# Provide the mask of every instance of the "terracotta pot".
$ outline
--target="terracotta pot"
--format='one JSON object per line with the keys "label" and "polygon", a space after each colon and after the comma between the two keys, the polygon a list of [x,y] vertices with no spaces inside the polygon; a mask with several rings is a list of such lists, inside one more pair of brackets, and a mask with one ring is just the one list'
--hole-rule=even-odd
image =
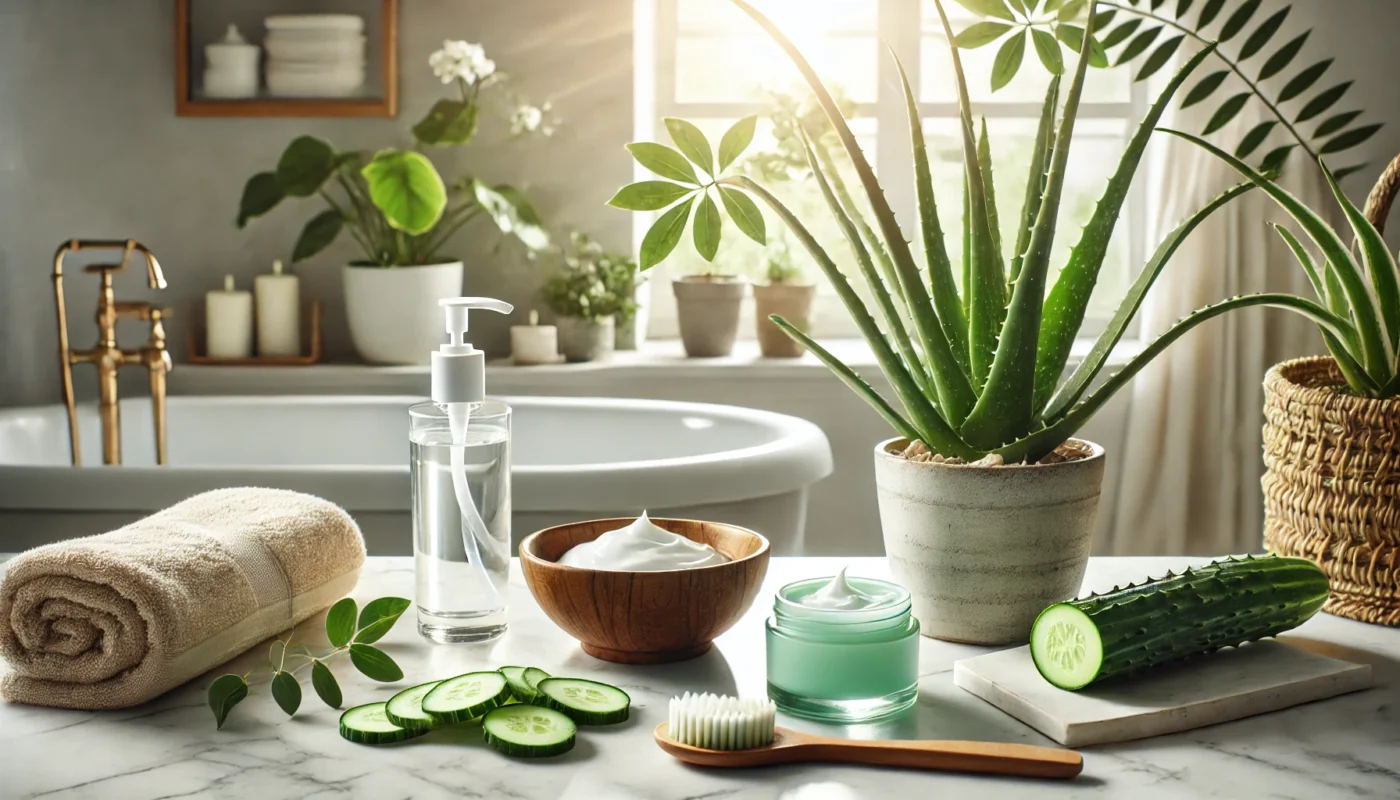
{"label": "terracotta pot", "polygon": [[690,276],[672,283],[677,302],[679,328],[685,351],[689,357],[721,357],[731,355],[738,330],[741,304],[749,285],[745,279],[735,276]]}
{"label": "terracotta pot", "polygon": [[460,296],[462,288],[464,266],[461,261],[443,264],[397,267],[386,267],[346,265],[343,270],[346,315],[352,342],[361,359],[371,363],[404,365],[429,363],[431,355],[445,339],[444,316],[437,302],[443,298]]}
{"label": "terracotta pot", "polygon": [[875,448],[875,473],[884,543],[892,577],[911,592],[913,611],[926,637],[983,645],[1026,643],[1034,619],[1046,606],[1075,597],[1080,587],[1090,552],[1105,463],[1103,448],[1085,441],[1090,457],[1052,464],[987,467],[910,461],[899,454],[909,443],[903,438],[885,441]]}
{"label": "terracotta pot", "polygon": [[762,356],[770,358],[800,358],[805,352],[805,347],[782,331],[769,319],[769,315],[778,315],[806,334],[810,329],[813,306],[816,293],[816,285],[790,284],[754,285],[757,334]]}
{"label": "terracotta pot", "polygon": [[592,320],[575,317],[560,317],[555,320],[558,331],[559,352],[570,362],[604,361],[609,359],[613,353],[615,334],[613,317],[609,316],[596,320]]}

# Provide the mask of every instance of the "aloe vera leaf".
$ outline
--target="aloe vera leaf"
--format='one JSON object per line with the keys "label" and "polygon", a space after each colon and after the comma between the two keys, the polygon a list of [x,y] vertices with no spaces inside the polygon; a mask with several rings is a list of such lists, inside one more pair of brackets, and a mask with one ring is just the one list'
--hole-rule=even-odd
{"label": "aloe vera leaf", "polygon": [[[1012,296],[987,382],[977,404],[959,430],[960,436],[971,445],[988,449],[1003,445],[1030,430],[1035,416],[1033,403],[1036,374],[1037,345],[1051,253],[1075,121],[1092,49],[1086,46],[1081,48],[1062,114],[1060,125],[1051,154],[1051,164],[1034,230]],[[1086,27],[1086,42],[1093,33],[1092,13]]]}
{"label": "aloe vera leaf", "polygon": [[[964,310],[964,318],[969,317],[971,312],[969,287],[971,283],[971,229],[969,189],[965,175],[963,182],[962,204],[963,212],[962,216],[961,239],[961,254],[962,302]],[[977,383],[979,390],[981,384]]]}
{"label": "aloe vera leaf", "polygon": [[1361,345],[1360,362],[1372,380],[1381,385],[1387,382],[1394,369],[1394,349],[1382,325],[1378,298],[1350,257],[1344,243],[1326,222],[1294,196],[1245,163],[1200,137],[1183,132],[1164,128],[1167,132],[1193,142],[1220,158],[1261,188],[1294,218],[1319,248],[1333,270],[1342,290],[1346,295]]}
{"label": "aloe vera leaf", "polygon": [[1185,220],[1164,239],[1152,257],[1144,267],[1118,307],[1110,321],[1089,352],[1058,391],[1052,396],[1042,415],[1048,420],[1056,418],[1076,403],[1092,383],[1107,360],[1113,348],[1118,342],[1156,279],[1182,243],[1209,215],[1236,197],[1254,188],[1253,184],[1244,182],[1217,196]]}
{"label": "aloe vera leaf", "polygon": [[1127,146],[1118,166],[1072,252],[1045,299],[1037,348],[1036,379],[1034,407],[1040,409],[1045,407],[1063,373],[1075,339],[1083,322],[1094,289],[1111,241],[1113,230],[1120,216],[1134,177],[1155,127],[1177,91],[1190,75],[1213,51],[1213,46],[1207,46],[1190,59],[1176,74],[1150,109]]}
{"label": "aloe vera leaf", "polygon": [[921,390],[914,378],[880,331],[877,324],[840,270],[810,232],[793,213],[765,188],[744,175],[721,179],[721,183],[744,188],[768,204],[807,250],[846,306],[857,326],[870,345],[878,363],[905,407],[922,441],[934,451],[942,454],[977,457],[979,453],[960,439]]}
{"label": "aloe vera leaf", "polygon": [[1110,377],[1082,402],[1041,429],[995,450],[1009,463],[1023,461],[1036,462],[1068,439],[1145,366],[1177,339],[1201,323],[1230,311],[1255,306],[1270,306],[1294,311],[1303,315],[1335,335],[1340,333],[1343,321],[1316,303],[1293,295],[1277,293],[1264,293],[1236,297],[1199,309],[1178,322],[1150,343],[1121,370]]}
{"label": "aloe vera leaf", "polygon": [[861,213],[840,174],[835,162],[830,153],[820,140],[813,140],[809,138],[811,146],[817,157],[818,161],[826,171],[827,178],[847,215],[851,217],[859,229],[867,247],[875,256],[887,286],[892,289],[901,304],[906,304],[903,289],[898,280],[892,260],[881,239],[871,228]]}
{"label": "aloe vera leaf", "polygon": [[993,164],[990,142],[987,129],[986,118],[981,117],[977,152],[979,167],[983,177],[992,253],[998,254],[996,263],[1000,266],[1004,253],[1001,240],[999,216],[994,187]]}
{"label": "aloe vera leaf", "polygon": [[1010,279],[1013,283],[1018,277],[1042,199],[1057,104],[1060,76],[1053,76],[1048,86],[1033,148],[1020,224],[1011,265]]}
{"label": "aloe vera leaf", "polygon": [[1395,259],[1381,235],[1374,226],[1340,188],[1335,177],[1325,164],[1320,165],[1336,199],[1341,206],[1351,226],[1373,288],[1379,302],[1381,317],[1385,325],[1392,350],[1400,348],[1400,276]]}
{"label": "aloe vera leaf", "polygon": [[803,332],[778,315],[770,315],[769,320],[791,338],[804,346],[844,383],[871,406],[896,432],[912,441],[921,437],[910,423],[871,386],[853,370]]}
{"label": "aloe vera leaf", "polygon": [[944,234],[939,220],[923,126],[916,99],[904,69],[898,58],[891,50],[904,93],[914,161],[914,173],[920,226],[929,274],[930,293],[941,325],[960,367],[970,376],[967,321],[944,241]]}
{"label": "aloe vera leaf", "polygon": [[[1304,270],[1318,297],[1333,313],[1344,319],[1349,318],[1349,310],[1346,304],[1345,297],[1339,286],[1329,288],[1326,267],[1320,273],[1306,250],[1289,229],[1279,225],[1270,223],[1289,247]],[[1348,349],[1359,352],[1360,344],[1353,331],[1353,336],[1348,341]],[[1335,282],[1335,270],[1330,271]]]}
{"label": "aloe vera leaf", "polygon": [[[960,374],[956,361],[952,361],[951,351],[934,310],[908,243],[869,162],[835,101],[811,65],[791,41],[769,19],[746,0],[730,0],[757,22],[784,51],[805,79],[843,145],[860,180],[883,238],[890,252],[912,322],[930,360],[930,370],[935,376]],[[950,363],[938,363],[946,356]],[[869,318],[868,312],[861,305],[861,311]],[[931,448],[935,444],[926,440]]]}

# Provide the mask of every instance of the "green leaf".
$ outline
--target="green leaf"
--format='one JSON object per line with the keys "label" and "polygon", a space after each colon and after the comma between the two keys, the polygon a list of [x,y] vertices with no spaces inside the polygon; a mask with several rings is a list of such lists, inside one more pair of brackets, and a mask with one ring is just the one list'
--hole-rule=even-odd
{"label": "green leaf", "polygon": [[1142,18],[1135,17],[1126,21],[1109,31],[1103,38],[1102,42],[1104,47],[1110,49],[1116,46],[1124,41],[1135,32],[1142,24]]}
{"label": "green leaf", "polygon": [[1045,14],[1053,13],[1063,6],[1064,0],[1046,0],[1043,10]]}
{"label": "green leaf", "polygon": [[1295,143],[1286,144],[1269,151],[1261,161],[1259,171],[1267,175],[1276,173],[1282,170],[1291,151],[1299,145]]}
{"label": "green leaf", "polygon": [[1256,125],[1245,135],[1236,149],[1235,156],[1241,159],[1245,159],[1265,141],[1269,134],[1278,125],[1278,120],[1267,120]]}
{"label": "green leaf", "polygon": [[996,22],[985,21],[973,24],[957,35],[955,42],[960,49],[976,49],[996,40],[1009,31],[1013,30],[1013,26],[1008,24]]}
{"label": "green leaf", "polygon": [[991,88],[995,91],[1009,84],[1019,69],[1023,59],[1025,48],[1025,36],[1018,33],[1007,39],[998,50],[994,60],[991,76]]}
{"label": "green leaf", "polygon": [[1002,0],[954,0],[960,5],[979,17],[993,17],[1014,22],[1015,18],[1011,11]]}
{"label": "green leaf", "polygon": [[381,639],[401,616],[413,603],[408,599],[390,596],[379,598],[367,604],[359,615],[354,641],[361,643],[372,643]]}
{"label": "green leaf", "polygon": [[1115,64],[1120,66],[1129,62],[1145,51],[1154,43],[1163,30],[1161,26],[1144,29],[1131,39],[1128,44],[1120,53]]}
{"label": "green leaf", "polygon": [[690,122],[675,117],[666,117],[664,122],[670,135],[680,151],[693,163],[710,175],[717,177],[711,146],[701,130]]}
{"label": "green leaf", "polygon": [[[1343,191],[1326,165],[1322,164],[1322,170],[1337,201],[1343,210],[1353,230],[1353,242],[1358,247],[1378,303],[1392,350],[1400,346],[1400,268],[1381,234]],[[1385,374],[1376,376],[1378,382],[1386,383],[1397,374],[1393,361]]]}
{"label": "green leaf", "polygon": [[492,187],[477,179],[471,179],[468,187],[477,203],[485,212],[502,234],[515,237],[530,250],[538,252],[550,248],[551,239],[538,214],[523,193],[514,187],[504,184]]}
{"label": "green leaf", "polygon": [[1232,120],[1243,108],[1251,96],[1252,92],[1241,92],[1225,100],[1214,113],[1203,130],[1201,135],[1208,135],[1222,128]]}
{"label": "green leaf", "polygon": [[1087,0],[1067,0],[1059,9],[1056,13],[1057,22],[1067,22],[1075,20],[1084,13],[1087,4]]}
{"label": "green leaf", "polygon": [[[1083,38],[1083,28],[1073,25],[1061,24],[1056,27],[1056,35],[1062,41],[1075,53],[1079,53]],[[1095,37],[1091,39],[1090,60],[1090,66],[1097,68],[1106,68],[1110,63],[1103,45]]]}
{"label": "green leaf", "polygon": [[1306,42],[1311,32],[1309,29],[1284,45],[1266,60],[1259,73],[1258,80],[1262,81],[1274,76],[1288,66],[1300,51]]}
{"label": "green leaf", "polygon": [[1134,79],[1136,81],[1144,81],[1163,67],[1172,57],[1180,46],[1185,37],[1184,33],[1172,38],[1161,44],[1144,62]]}
{"label": "green leaf", "polygon": [[699,186],[700,182],[691,164],[681,153],[667,146],[650,142],[635,142],[625,146],[639,164],[661,177]]}
{"label": "green leaf", "polygon": [[261,172],[252,176],[246,183],[240,200],[237,225],[241,230],[250,219],[263,215],[279,204],[285,196],[282,186],[274,172]]}
{"label": "green leaf", "polygon": [[441,218],[447,202],[446,189],[440,176],[430,161],[419,152],[390,149],[380,150],[361,171],[368,185],[371,200],[392,228],[414,235],[420,235],[432,229]]}
{"label": "green leaf", "polygon": [[290,716],[295,714],[300,704],[302,696],[300,685],[294,676],[284,671],[279,671],[274,674],[271,683],[271,694],[281,709]]}
{"label": "green leaf", "polygon": [[[1368,164],[1364,163],[1356,164],[1335,170],[1334,177],[1339,181],[1352,174],[1363,170],[1367,168]],[[1390,397],[1400,394],[1400,385],[1396,385],[1393,391],[1388,392],[1385,396]],[[1392,384],[1400,383],[1400,381],[1392,381]]]}
{"label": "green leaf", "polygon": [[342,647],[349,643],[354,634],[356,627],[357,605],[353,598],[345,597],[333,605],[327,614],[325,623],[327,638],[334,647]]}
{"label": "green leaf", "polygon": [[231,709],[248,696],[248,685],[242,676],[233,674],[225,674],[216,679],[210,686],[207,693],[207,701],[216,719],[216,729],[221,728],[225,721]]}
{"label": "green leaf", "polygon": [[717,252],[720,243],[722,218],[715,202],[708,192],[703,192],[693,225],[693,237],[696,250],[705,261],[712,262]]}
{"label": "green leaf", "polygon": [[1224,8],[1226,0],[1208,0],[1203,7],[1196,26],[1198,30],[1203,29],[1212,23]]}
{"label": "green leaf", "polygon": [[1237,61],[1241,62],[1251,57],[1261,50],[1271,37],[1276,33],[1291,10],[1291,6],[1286,6],[1268,18],[1256,28],[1246,40],[1240,50]]}
{"label": "green leaf", "polygon": [[631,211],[649,211],[662,209],[695,191],[694,187],[689,187],[665,181],[649,180],[635,183],[624,186],[606,203],[611,206]]}
{"label": "green leaf", "polygon": [[1310,66],[1288,81],[1280,91],[1278,99],[1279,103],[1287,102],[1301,94],[1312,86],[1332,64],[1334,59],[1328,58]]}
{"label": "green leaf", "polygon": [[1179,20],[1183,19],[1191,7],[1193,0],[1179,0],[1173,16]]}
{"label": "green leaf", "polygon": [[1327,119],[1319,125],[1314,135],[1317,138],[1322,138],[1334,133],[1344,128],[1363,113],[1361,110],[1353,110],[1335,115]]}
{"label": "green leaf", "polygon": [[1094,29],[1097,31],[1105,31],[1115,18],[1118,10],[1110,8],[1096,13],[1094,19]]}
{"label": "green leaf", "polygon": [[334,173],[336,166],[336,157],[333,148],[326,141],[310,136],[301,136],[292,141],[280,157],[276,170],[277,179],[286,195],[297,197],[306,197],[315,194]]}
{"label": "green leaf", "polygon": [[1182,103],[1182,108],[1190,107],[1206,99],[1222,84],[1229,74],[1229,70],[1219,70],[1204,77],[1187,93]]}
{"label": "green leaf", "polygon": [[343,228],[344,220],[339,211],[332,209],[322,212],[308,222],[303,229],[295,244],[292,257],[294,263],[310,258],[323,250],[333,242]]}
{"label": "green leaf", "polygon": [[381,682],[391,682],[401,680],[403,676],[403,672],[390,656],[379,649],[367,644],[355,643],[349,646],[349,651],[351,662],[361,673],[374,680]]}
{"label": "green leaf", "polygon": [[1313,97],[1299,112],[1296,121],[1305,122],[1317,116],[1333,106],[1346,94],[1353,82],[1347,81],[1330,88]]}
{"label": "green leaf", "polygon": [[1321,154],[1325,155],[1344,151],[1360,144],[1372,137],[1383,125],[1379,123],[1355,128],[1327,141],[1320,150]]}
{"label": "green leaf", "polygon": [[718,188],[721,200],[728,214],[740,231],[759,244],[766,244],[766,225],[765,220],[757,204],[745,193],[732,187],[720,186]]}
{"label": "green leaf", "polygon": [[313,688],[322,701],[332,708],[339,709],[343,701],[343,696],[337,680],[329,668],[320,660],[313,661],[311,677]]}
{"label": "green leaf", "polygon": [[757,115],[749,115],[737,121],[723,134],[719,148],[719,164],[718,168],[721,172],[737,159],[748,147],[755,134]]}
{"label": "green leaf", "polygon": [[1034,27],[1031,32],[1036,52],[1045,68],[1053,75],[1059,75],[1063,73],[1064,67],[1061,51],[1060,44],[1050,32]]}
{"label": "green leaf", "polygon": [[639,270],[644,271],[661,262],[675,249],[684,231],[691,207],[694,203],[694,196],[678,204],[660,216],[645,235],[640,248],[639,259]]}
{"label": "green leaf", "polygon": [[1038,0],[1007,0],[1014,11],[1019,11],[1022,15],[1027,16],[1030,14]]}
{"label": "green leaf", "polygon": [[1226,21],[1217,37],[1217,42],[1223,43],[1229,40],[1242,31],[1261,4],[1262,0],[1246,0]]}
{"label": "green leaf", "polygon": [[1041,203],[1054,133],[1054,124],[1058,97],[1059,81],[1053,78],[1048,86],[1031,153],[1031,163],[1027,178],[1021,218],[1009,278],[1013,282],[1018,278]]}
{"label": "green leaf", "polygon": [[455,100],[443,99],[436,102],[427,115],[411,129],[417,141],[430,145],[454,145],[469,143],[477,132],[477,108],[476,104]]}

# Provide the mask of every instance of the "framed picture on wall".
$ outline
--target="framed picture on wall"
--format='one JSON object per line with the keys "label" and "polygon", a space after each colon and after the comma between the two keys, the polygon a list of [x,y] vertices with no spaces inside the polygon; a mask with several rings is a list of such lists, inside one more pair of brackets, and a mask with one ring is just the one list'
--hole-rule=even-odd
{"label": "framed picture on wall", "polygon": [[175,0],[176,115],[202,117],[394,117],[397,112],[397,0]]}

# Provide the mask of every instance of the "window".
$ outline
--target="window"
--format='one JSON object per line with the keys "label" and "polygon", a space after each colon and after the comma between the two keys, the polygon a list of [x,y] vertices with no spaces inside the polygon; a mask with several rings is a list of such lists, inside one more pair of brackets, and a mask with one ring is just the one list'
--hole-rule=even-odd
{"label": "window", "polygon": [[[826,82],[852,101],[851,125],[881,180],[905,232],[917,244],[914,187],[908,178],[910,158],[904,101],[893,63],[883,51],[885,42],[899,55],[920,102],[944,230],[961,230],[961,155],[955,85],[945,36],[932,0],[753,0],[795,41]],[[806,98],[807,90],[787,58],[753,21],[725,0],[637,0],[635,139],[670,143],[661,119],[672,115],[694,121],[715,144],[732,121],[757,112],[761,120],[750,153],[775,147],[767,91],[775,90]],[[1056,269],[1064,263],[1081,227],[1087,221],[1145,106],[1144,94],[1126,70],[1091,70],[1080,111],[1057,235]],[[993,95],[988,84],[994,47],[961,52],[976,115],[986,117],[993,155],[993,179],[1004,230],[1013,230],[1020,209],[1031,149],[1048,76],[1038,63],[1026,63],[1012,83]],[[1144,258],[1145,210],[1140,186],[1135,188],[1119,224],[1091,306],[1084,332],[1093,333],[1106,322]],[[764,183],[794,209],[857,285],[861,284],[840,231],[810,180]],[[666,262],[650,271],[650,328],[652,337],[677,336],[670,277],[706,269],[688,238]],[[762,279],[766,251],[731,228],[727,230],[714,269]],[[815,324],[818,336],[855,336],[855,327],[832,290],[822,285]],[[943,3],[956,32],[975,19],[952,0]],[[820,286],[823,282],[799,246],[790,249]],[[945,242],[954,260],[960,258],[961,238],[951,234]],[[766,210],[770,240],[787,233]],[[634,232],[638,244],[651,220],[637,214]],[[744,322],[742,335],[753,336],[752,323]],[[1004,233],[1005,246],[1012,248],[1016,236]],[[638,178],[650,177],[638,166]]]}

